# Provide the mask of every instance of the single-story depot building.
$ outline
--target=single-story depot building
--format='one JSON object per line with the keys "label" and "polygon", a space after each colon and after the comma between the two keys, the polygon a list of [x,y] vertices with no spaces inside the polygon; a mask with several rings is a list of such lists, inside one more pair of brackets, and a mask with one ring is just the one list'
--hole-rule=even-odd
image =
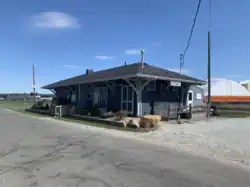
{"label": "single-story depot building", "polygon": [[184,106],[188,104],[192,104],[193,96],[190,96],[189,87],[193,85],[204,84],[204,81],[154,66],[139,62],[141,63],[125,64],[122,66],[95,72],[90,69],[86,70],[86,74],[60,81],[44,86],[41,88],[48,89],[54,92],[57,98],[68,98],[70,103],[75,105],[78,110],[87,108],[94,105],[98,105],[101,112],[110,111],[116,112],[120,110],[124,110],[133,115],[139,116],[147,114],[152,114],[165,115],[164,111],[167,105],[171,105],[176,106],[180,105]]}

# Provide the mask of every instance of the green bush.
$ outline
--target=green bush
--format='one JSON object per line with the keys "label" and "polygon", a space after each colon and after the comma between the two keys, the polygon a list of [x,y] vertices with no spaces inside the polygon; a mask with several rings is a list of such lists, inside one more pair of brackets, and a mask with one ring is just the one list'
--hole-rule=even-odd
{"label": "green bush", "polygon": [[49,104],[43,101],[38,101],[34,104],[33,104],[31,108],[34,109],[39,109],[48,110],[50,108]]}

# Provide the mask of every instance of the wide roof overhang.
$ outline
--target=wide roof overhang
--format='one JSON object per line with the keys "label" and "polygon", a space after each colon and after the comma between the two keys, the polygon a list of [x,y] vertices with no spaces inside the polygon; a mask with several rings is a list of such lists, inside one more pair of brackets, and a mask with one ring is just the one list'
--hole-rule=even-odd
{"label": "wide roof overhang", "polygon": [[112,77],[108,77],[96,79],[82,80],[73,81],[69,79],[68,79],[47,85],[42,87],[44,89],[53,89],[61,87],[68,87],[73,85],[84,84],[88,84],[93,83],[110,81],[115,80],[123,79],[138,78],[148,79],[155,80],[160,80],[173,81],[187,83],[199,85],[202,85],[206,83],[206,81],[198,80],[182,79],[167,77],[151,75],[147,74],[137,73],[138,74],[133,74],[121,76]]}

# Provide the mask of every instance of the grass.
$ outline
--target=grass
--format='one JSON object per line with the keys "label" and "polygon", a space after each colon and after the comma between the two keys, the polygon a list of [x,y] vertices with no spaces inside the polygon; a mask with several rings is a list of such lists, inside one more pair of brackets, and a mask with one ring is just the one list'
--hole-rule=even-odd
{"label": "grass", "polygon": [[56,117],[52,117],[48,115],[42,114],[38,114],[30,112],[25,111],[25,109],[29,108],[32,106],[33,102],[27,101],[29,102],[21,101],[0,101],[0,108],[3,108],[11,110],[25,114],[33,116],[42,117],[49,117],[53,119],[59,120],[67,122],[71,122],[91,126],[99,127],[103,128],[120,130],[125,131],[138,131],[137,129],[131,128],[127,128],[115,126],[112,126],[104,123],[100,123],[85,121],[83,120],[73,119],[69,117],[64,117],[60,118]]}
{"label": "grass", "polygon": [[44,115],[28,112],[25,111],[25,109],[30,108],[33,104],[33,102],[31,101],[0,101],[0,108],[8,109],[14,111],[27,114],[30,115],[40,117],[45,117]]}
{"label": "grass", "polygon": [[11,110],[19,112],[31,107],[33,103],[34,102],[29,101],[25,102],[26,101],[0,101],[0,108],[10,109]]}
{"label": "grass", "polygon": [[220,117],[233,118],[246,118],[250,117],[250,111],[246,110],[225,110],[219,109],[219,111]]}
{"label": "grass", "polygon": [[222,113],[222,115],[221,113],[219,117],[234,118],[246,118],[250,117],[250,114],[238,114],[226,113]]}

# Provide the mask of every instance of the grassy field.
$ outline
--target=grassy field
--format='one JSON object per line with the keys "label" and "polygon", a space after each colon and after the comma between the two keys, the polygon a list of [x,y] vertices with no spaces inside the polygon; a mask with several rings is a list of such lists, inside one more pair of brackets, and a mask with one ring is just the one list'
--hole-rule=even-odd
{"label": "grassy field", "polygon": [[28,108],[30,108],[32,106],[33,102],[29,101],[24,102],[26,101],[0,101],[0,108],[3,108],[12,110],[21,112]]}

